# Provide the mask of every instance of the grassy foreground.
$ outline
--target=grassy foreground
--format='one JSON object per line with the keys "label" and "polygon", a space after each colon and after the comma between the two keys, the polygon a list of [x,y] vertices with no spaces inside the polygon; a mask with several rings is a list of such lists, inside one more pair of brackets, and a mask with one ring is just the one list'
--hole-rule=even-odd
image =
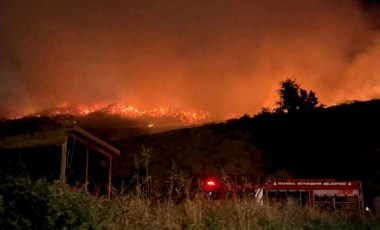
{"label": "grassy foreground", "polygon": [[8,178],[0,181],[0,229],[380,229],[380,221],[361,217],[354,219],[349,219],[336,213],[326,213],[311,209],[289,208],[282,209],[257,205],[251,200],[210,201],[200,196],[190,199],[186,199],[177,205],[169,200],[162,202],[158,202],[133,194],[119,195],[110,200],[104,198],[96,197],[80,192],[74,192],[66,185],[59,182],[50,185],[46,180],[33,181],[23,178]]}

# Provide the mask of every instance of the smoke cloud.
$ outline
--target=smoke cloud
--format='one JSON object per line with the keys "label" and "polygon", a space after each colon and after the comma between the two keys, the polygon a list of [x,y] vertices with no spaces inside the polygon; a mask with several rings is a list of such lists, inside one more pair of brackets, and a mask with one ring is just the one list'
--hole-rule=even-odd
{"label": "smoke cloud", "polygon": [[278,1],[274,0],[217,0],[200,0],[122,1],[116,0],[66,1],[22,1],[2,0],[0,6],[0,115],[24,114],[61,104],[79,105],[101,103],[123,102],[138,108],[149,109],[161,106],[198,109],[220,116],[233,112],[255,114],[263,107],[274,105],[279,82],[288,77],[295,78],[302,88],[314,90],[322,103],[331,105],[349,100],[365,100],[380,97],[380,70],[377,66],[380,60],[380,39],[375,18],[379,15],[376,7],[366,8],[360,2],[344,0],[339,1],[301,0]]}

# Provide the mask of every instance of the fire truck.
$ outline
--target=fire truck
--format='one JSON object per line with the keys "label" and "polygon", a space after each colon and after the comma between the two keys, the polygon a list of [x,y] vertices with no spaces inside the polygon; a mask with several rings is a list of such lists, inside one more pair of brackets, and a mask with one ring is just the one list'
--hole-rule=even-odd
{"label": "fire truck", "polygon": [[362,187],[360,181],[337,181],[333,179],[295,179],[284,181],[274,181],[268,182],[263,185],[253,185],[248,183],[239,185],[220,182],[214,178],[208,178],[204,184],[204,189],[210,199],[229,199],[233,197],[237,198],[252,197],[260,205],[276,206],[279,207],[292,206],[311,207],[323,210],[339,210],[350,215],[359,214],[363,214],[364,208]]}

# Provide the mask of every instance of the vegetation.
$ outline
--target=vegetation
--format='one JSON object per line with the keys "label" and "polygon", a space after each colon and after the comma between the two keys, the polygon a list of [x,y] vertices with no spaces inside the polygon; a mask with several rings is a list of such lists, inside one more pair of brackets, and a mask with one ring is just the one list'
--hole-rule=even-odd
{"label": "vegetation", "polygon": [[297,84],[295,79],[288,78],[280,83],[280,88],[277,92],[280,100],[276,102],[277,106],[275,109],[276,112],[285,113],[294,113],[298,111],[311,111],[315,109],[324,107],[324,105],[320,104],[315,92],[306,90],[301,88],[299,84]]}
{"label": "vegetation", "polygon": [[277,229],[376,229],[380,228],[380,222],[364,217],[358,217],[354,219],[350,219],[337,213],[326,213],[306,208],[302,209],[294,207],[284,208],[269,207],[256,205],[254,201],[250,199],[219,201],[205,199],[201,194],[193,199],[188,198],[178,204],[174,204],[170,199],[160,202],[142,195],[134,193],[119,194],[110,200],[104,198],[91,196],[83,192],[73,192],[67,185],[57,182],[50,184],[44,180],[32,181],[26,178],[8,178],[0,183],[0,229]]}
{"label": "vegetation", "polygon": [[113,220],[116,220],[114,216],[118,211],[113,209],[112,205],[108,207],[104,201],[95,197],[83,193],[71,192],[69,187],[63,183],[57,182],[53,184],[49,184],[46,180],[42,179],[37,181],[33,181],[27,178],[18,178],[9,177],[1,179],[0,188],[0,209],[2,213],[0,221],[0,229],[62,229],[66,228],[73,229],[93,229],[110,228],[114,225]]}
{"label": "vegetation", "polygon": [[[68,187],[59,183],[51,185],[42,180],[35,182],[25,179],[5,179],[0,182],[0,229],[29,228],[36,229],[61,228],[111,228],[206,229],[219,228],[236,229],[375,229],[375,222],[359,219],[355,221],[343,219],[337,214],[332,215],[318,212],[314,210],[281,210],[255,206],[248,200],[223,202],[206,200],[185,191],[197,185],[192,179],[211,175],[223,177],[227,175],[235,182],[246,180],[261,184],[269,175],[274,179],[299,178],[331,178],[339,180],[361,180],[363,185],[365,204],[369,205],[372,198],[380,195],[380,140],[375,134],[380,128],[380,100],[358,102],[319,109],[323,107],[313,91],[305,91],[291,78],[280,83],[278,107],[274,110],[268,109],[253,117],[247,116],[222,123],[205,125],[155,134],[150,134],[148,130],[126,129],[132,123],[117,117],[108,117],[103,114],[95,114],[77,120],[77,124],[118,147],[123,155],[113,161],[113,183],[119,195],[110,201],[80,193],[72,193]],[[30,136],[39,129],[49,130],[67,122],[72,123],[73,117],[42,117],[1,121],[0,138],[22,133]],[[163,185],[164,191],[155,187],[156,183]],[[164,192],[166,196],[157,195]]]}

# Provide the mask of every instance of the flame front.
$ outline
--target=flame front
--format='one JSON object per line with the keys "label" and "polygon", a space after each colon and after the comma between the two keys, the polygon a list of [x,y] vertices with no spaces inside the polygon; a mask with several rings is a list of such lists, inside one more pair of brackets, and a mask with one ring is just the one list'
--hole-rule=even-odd
{"label": "flame front", "polygon": [[[94,112],[102,112],[113,115],[118,115],[128,119],[156,118],[174,118],[184,123],[195,124],[199,124],[211,121],[217,119],[206,112],[201,110],[189,109],[178,109],[169,106],[157,108],[149,110],[142,110],[124,103],[116,103],[107,106],[100,104],[88,105],[84,105],[73,107],[69,106],[65,104],[56,106],[54,109],[46,110],[31,115],[34,116],[47,116],[52,117],[62,115],[67,115],[84,116]],[[19,118],[20,116],[16,117]]]}

